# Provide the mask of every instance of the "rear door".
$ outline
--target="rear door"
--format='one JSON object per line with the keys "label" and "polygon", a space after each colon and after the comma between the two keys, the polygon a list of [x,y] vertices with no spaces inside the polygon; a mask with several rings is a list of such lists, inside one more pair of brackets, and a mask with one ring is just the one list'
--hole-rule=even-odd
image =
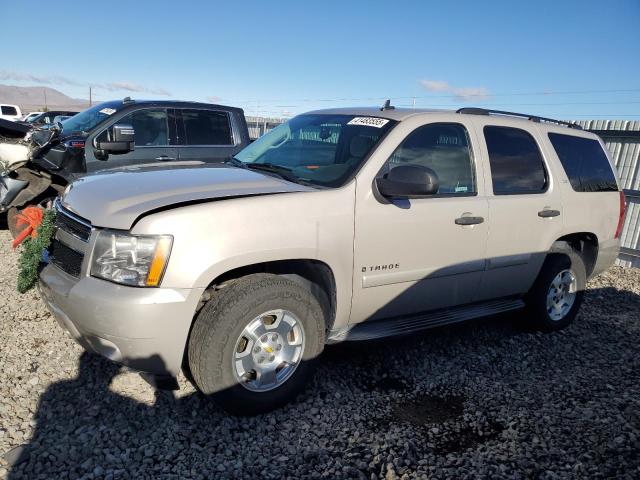
{"label": "rear door", "polygon": [[479,290],[478,300],[502,297],[524,293],[531,287],[553,242],[563,234],[563,211],[560,187],[555,180],[557,176],[552,168],[553,164],[544,157],[537,130],[532,122],[507,122],[491,117],[476,120],[483,155],[488,159],[488,173],[486,177],[491,225],[487,246],[488,263]]}
{"label": "rear door", "polygon": [[177,109],[178,115],[177,121],[178,129],[179,160],[212,162],[221,161],[237,154],[239,141],[235,133],[231,114],[225,110],[196,108]]}

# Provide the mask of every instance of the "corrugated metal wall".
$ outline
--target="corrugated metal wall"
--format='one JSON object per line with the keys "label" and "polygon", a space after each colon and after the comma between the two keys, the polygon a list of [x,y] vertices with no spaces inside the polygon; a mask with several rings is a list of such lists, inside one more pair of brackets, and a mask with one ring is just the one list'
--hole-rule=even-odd
{"label": "corrugated metal wall", "polygon": [[590,120],[577,122],[585,129],[595,131],[601,136],[612,156],[622,183],[622,187],[626,190],[627,204],[627,210],[623,232],[621,236],[622,251],[618,261],[619,265],[640,267],[640,134],[626,137],[620,132],[640,132],[640,121],[616,120]]}

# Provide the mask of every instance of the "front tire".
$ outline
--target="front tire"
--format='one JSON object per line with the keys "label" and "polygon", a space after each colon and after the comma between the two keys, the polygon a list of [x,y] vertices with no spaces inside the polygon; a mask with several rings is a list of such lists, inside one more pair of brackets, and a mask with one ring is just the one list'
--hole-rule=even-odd
{"label": "front tire", "polygon": [[273,410],[293,400],[304,387],[313,372],[317,358],[323,350],[325,326],[322,308],[310,290],[292,280],[274,274],[253,274],[231,282],[218,291],[198,314],[190,335],[188,347],[188,363],[194,382],[201,392],[210,396],[228,412],[239,415],[252,415]]}
{"label": "front tire", "polygon": [[533,286],[525,299],[529,313],[530,321],[533,327],[539,330],[548,332],[560,330],[572,323],[576,316],[582,303],[586,286],[586,271],[584,262],[579,254],[568,246],[563,246],[554,249],[548,254],[541,271]]}

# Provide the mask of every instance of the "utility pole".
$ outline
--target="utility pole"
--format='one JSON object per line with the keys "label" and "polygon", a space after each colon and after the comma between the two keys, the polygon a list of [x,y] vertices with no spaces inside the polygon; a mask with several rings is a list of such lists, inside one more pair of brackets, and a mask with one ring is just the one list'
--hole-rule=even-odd
{"label": "utility pole", "polygon": [[92,89],[90,85],[89,87],[89,107],[93,106],[92,105]]}

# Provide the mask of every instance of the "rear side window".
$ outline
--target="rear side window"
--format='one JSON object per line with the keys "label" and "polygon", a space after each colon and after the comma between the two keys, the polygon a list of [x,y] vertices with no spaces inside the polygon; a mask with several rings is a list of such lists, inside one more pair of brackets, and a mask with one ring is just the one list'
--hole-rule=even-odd
{"label": "rear side window", "polygon": [[17,111],[15,107],[11,106],[2,106],[1,108],[0,106],[3,115],[10,115],[14,116],[17,115]]}
{"label": "rear side window", "polygon": [[476,193],[474,165],[468,134],[463,125],[450,123],[435,123],[420,127],[410,133],[394,152],[383,168],[380,174],[383,175],[399,165],[419,165],[430,168],[437,175],[439,186],[437,195],[467,195]]}
{"label": "rear side window", "polygon": [[618,189],[614,173],[607,157],[600,143],[596,140],[554,133],[548,133],[549,138],[560,160],[572,186],[575,191],[582,192],[617,191]]}
{"label": "rear side window", "polygon": [[205,110],[182,110],[182,115],[185,131],[185,138],[184,145],[233,145],[229,115],[225,112]]}
{"label": "rear side window", "polygon": [[483,128],[489,156],[494,194],[498,195],[544,193],[547,187],[547,176],[541,153],[536,142],[532,136],[524,130],[510,127],[488,126]]}

